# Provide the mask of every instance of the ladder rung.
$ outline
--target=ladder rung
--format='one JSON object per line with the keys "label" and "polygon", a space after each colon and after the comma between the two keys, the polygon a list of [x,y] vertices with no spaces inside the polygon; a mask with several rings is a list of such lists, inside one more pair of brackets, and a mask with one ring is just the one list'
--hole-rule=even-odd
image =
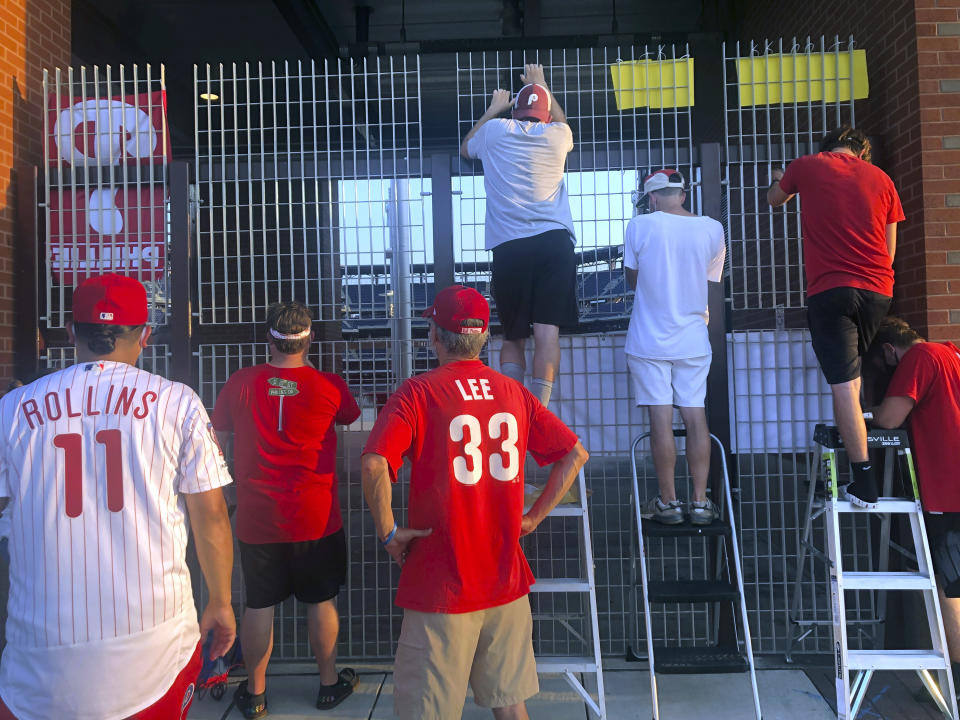
{"label": "ladder rung", "polygon": [[573,593],[586,593],[590,592],[590,584],[586,581],[576,578],[567,579],[563,578],[550,578],[548,579],[538,579],[530,589],[531,592],[546,593],[560,593],[564,592]]}
{"label": "ladder rung", "polygon": [[561,657],[541,656],[536,659],[537,673],[554,674],[563,673],[568,671],[575,673],[580,672],[593,673],[597,673],[597,665],[595,659],[591,657]]}
{"label": "ladder rung", "polygon": [[573,517],[582,516],[584,512],[582,507],[579,505],[571,505],[558,505],[549,513],[547,517]]}
{"label": "ladder rung", "polygon": [[[557,505],[546,517],[582,517],[584,513],[583,508],[578,504],[563,504],[561,505]],[[529,512],[532,505],[524,507],[524,513]]]}
{"label": "ladder rung", "polygon": [[849,590],[930,590],[935,587],[934,582],[930,577],[917,572],[844,572],[842,582],[844,589]]}
{"label": "ladder rung", "polygon": [[931,650],[850,650],[848,654],[848,668],[852,670],[924,670],[944,669],[949,667],[949,663],[943,655]]}
{"label": "ladder rung", "polygon": [[708,525],[694,525],[688,521],[683,523],[672,525],[666,525],[649,519],[642,522],[642,530],[644,535],[650,537],[713,537],[729,535],[731,531],[728,523],[718,520]]}
{"label": "ladder rung", "polygon": [[648,587],[648,597],[650,602],[663,603],[689,603],[712,602],[735,600],[739,597],[737,590],[732,584],[722,581],[696,580],[680,580],[676,581],[650,581]]}
{"label": "ladder rung", "polygon": [[715,646],[687,647],[654,648],[654,664],[656,673],[671,674],[730,673],[744,672],[748,670],[747,659],[735,648],[727,648]]}
{"label": "ladder rung", "polygon": [[846,513],[879,513],[912,514],[918,512],[918,506],[917,502],[911,500],[892,498],[880,498],[877,508],[867,509],[854,505],[848,501],[841,500],[833,501],[837,512]]}

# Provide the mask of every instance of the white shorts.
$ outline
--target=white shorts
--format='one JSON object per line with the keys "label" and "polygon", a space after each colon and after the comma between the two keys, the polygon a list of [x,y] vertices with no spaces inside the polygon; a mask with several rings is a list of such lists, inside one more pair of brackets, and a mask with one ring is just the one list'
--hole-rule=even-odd
{"label": "white shorts", "polygon": [[627,354],[627,362],[633,384],[637,406],[662,405],[675,405],[679,407],[705,407],[706,384],[712,359],[712,355],[690,358],[666,360],[641,358]]}

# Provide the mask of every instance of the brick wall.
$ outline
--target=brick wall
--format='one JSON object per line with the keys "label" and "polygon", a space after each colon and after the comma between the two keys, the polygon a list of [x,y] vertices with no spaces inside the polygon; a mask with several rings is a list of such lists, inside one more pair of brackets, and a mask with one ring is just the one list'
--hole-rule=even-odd
{"label": "brick wall", "polygon": [[883,141],[880,163],[892,177],[901,195],[907,220],[899,226],[899,244],[895,265],[897,279],[893,310],[931,338],[960,341],[960,14],[960,0],[877,0],[866,6],[857,0],[787,0],[775,3],[747,0],[739,9],[739,36],[741,40],[786,37],[853,35],[858,47],[866,49],[870,82],[870,98],[858,106],[857,125]]}
{"label": "brick wall", "polygon": [[12,375],[13,357],[13,302],[15,224],[16,200],[12,173],[15,167],[41,163],[42,151],[42,106],[41,75],[43,67],[66,67],[70,65],[71,0],[3,0],[0,4],[0,384],[0,392]]}

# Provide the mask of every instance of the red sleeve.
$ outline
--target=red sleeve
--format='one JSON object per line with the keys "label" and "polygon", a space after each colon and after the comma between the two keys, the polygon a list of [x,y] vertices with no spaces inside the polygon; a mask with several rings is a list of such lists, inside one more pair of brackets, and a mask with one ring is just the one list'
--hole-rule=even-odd
{"label": "red sleeve", "polygon": [[905,217],[899,196],[891,180],[888,179],[889,185],[889,204],[886,223],[887,225],[905,220]]}
{"label": "red sleeve", "polygon": [[922,350],[922,345],[918,345],[905,354],[898,365],[889,384],[886,395],[898,397],[908,397],[918,404],[930,389],[937,373],[937,367],[930,354]]}
{"label": "red sleeve", "polygon": [[347,425],[352,423],[360,416],[361,412],[357,402],[346,383],[339,375],[330,375],[339,393],[339,404],[335,422],[342,425]]}
{"label": "red sleeve", "polygon": [[578,442],[578,437],[555,415],[541,404],[534,396],[530,395],[528,400],[531,404],[530,420],[527,449],[539,465],[543,466],[556,462],[572,450]]}
{"label": "red sleeve", "polygon": [[791,195],[800,192],[800,185],[803,180],[807,155],[793,160],[787,167],[779,183],[781,190]]}
{"label": "red sleeve", "polygon": [[404,456],[409,450],[415,438],[416,420],[416,407],[412,389],[409,379],[390,397],[380,412],[363,449],[363,454],[372,453],[380,455],[385,458],[389,466],[392,480],[396,482],[396,474],[402,465]]}
{"label": "red sleeve", "polygon": [[225,432],[232,432],[236,401],[239,390],[239,381],[235,379],[238,375],[234,373],[226,382],[219,393],[211,418],[211,423],[216,431]]}

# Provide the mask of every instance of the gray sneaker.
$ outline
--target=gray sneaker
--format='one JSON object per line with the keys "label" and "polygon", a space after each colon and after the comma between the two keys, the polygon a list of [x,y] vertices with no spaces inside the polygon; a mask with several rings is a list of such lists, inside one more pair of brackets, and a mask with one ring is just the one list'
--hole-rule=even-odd
{"label": "gray sneaker", "polygon": [[685,518],[683,507],[683,503],[677,500],[665,504],[661,500],[659,495],[646,503],[641,514],[644,519],[652,519],[663,524],[672,525],[683,523]]}
{"label": "gray sneaker", "polygon": [[689,512],[691,524],[696,525],[709,525],[720,516],[719,510],[715,504],[709,500],[702,502],[691,502],[689,505]]}

